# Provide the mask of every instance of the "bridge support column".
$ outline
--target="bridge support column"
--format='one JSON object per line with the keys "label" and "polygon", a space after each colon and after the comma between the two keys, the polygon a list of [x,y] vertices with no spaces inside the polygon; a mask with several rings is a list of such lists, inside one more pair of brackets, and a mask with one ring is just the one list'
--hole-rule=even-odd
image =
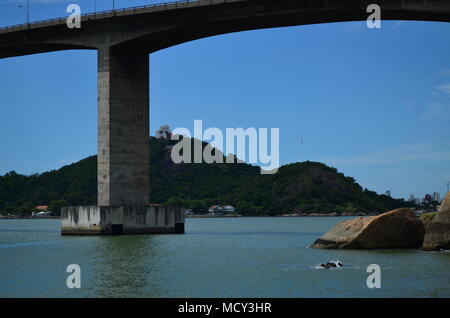
{"label": "bridge support column", "polygon": [[145,205],[149,203],[149,87],[149,55],[144,52],[136,52],[131,51],[122,52],[106,47],[98,50],[98,206],[116,206]]}
{"label": "bridge support column", "polygon": [[95,235],[173,233],[184,233],[184,210],[180,207],[149,206],[149,57],[147,53],[123,52],[108,48],[101,48],[98,52],[98,206],[72,207],[62,207],[61,235]]}

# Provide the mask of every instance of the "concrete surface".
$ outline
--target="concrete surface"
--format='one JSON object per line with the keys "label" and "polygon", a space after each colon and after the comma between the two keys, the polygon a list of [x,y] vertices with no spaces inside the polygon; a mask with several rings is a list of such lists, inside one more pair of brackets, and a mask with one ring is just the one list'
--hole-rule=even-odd
{"label": "concrete surface", "polygon": [[150,206],[83,206],[79,207],[66,207],[62,209],[61,222],[61,235],[97,235],[144,234],[175,233],[180,234],[184,233],[184,210],[180,207]]}
{"label": "concrete surface", "polygon": [[98,50],[98,202],[98,206],[139,205],[147,205],[149,200],[149,59],[148,54],[140,52],[118,52],[109,47],[105,47]]}

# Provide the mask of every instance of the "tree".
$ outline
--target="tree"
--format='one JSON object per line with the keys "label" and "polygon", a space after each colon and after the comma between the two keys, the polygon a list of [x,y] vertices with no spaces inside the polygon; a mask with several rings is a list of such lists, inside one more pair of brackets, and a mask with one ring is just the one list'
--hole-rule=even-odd
{"label": "tree", "polygon": [[[207,211],[207,207],[219,203],[234,205],[240,215],[277,215],[283,213],[291,213],[298,210],[307,213],[324,213],[350,211],[373,212],[382,212],[410,205],[406,202],[381,195],[363,188],[353,179],[324,164],[316,162],[306,162],[283,165],[275,175],[261,175],[259,167],[244,163],[240,164],[174,164],[170,153],[177,141],[151,137],[149,142],[150,170],[150,181],[149,197],[151,203],[163,203],[170,205],[189,207],[200,213]],[[32,212],[31,202],[35,206],[62,200],[67,202],[52,205],[52,209],[59,213],[62,205],[97,205],[97,157],[93,156],[70,165],[45,173],[26,176],[12,171],[0,177],[0,212],[17,213],[19,209],[26,214]]]}
{"label": "tree", "polygon": [[5,213],[5,215],[10,213],[11,214],[15,214],[17,211],[17,207],[13,205],[7,205],[4,210],[3,213],[4,215]]}
{"label": "tree", "polygon": [[244,201],[239,201],[236,205],[236,211],[237,213],[246,215],[251,214],[251,205]]}
{"label": "tree", "polygon": [[207,211],[208,207],[207,202],[204,200],[192,200],[190,206],[190,207],[195,213],[199,213]]}
{"label": "tree", "polygon": [[61,208],[65,206],[67,206],[70,204],[65,200],[55,200],[50,202],[48,207],[49,211],[55,212],[57,215],[61,215]]}
{"label": "tree", "polygon": [[18,211],[21,216],[30,216],[32,212],[34,209],[35,205],[33,203],[29,202],[26,203],[19,207]]}
{"label": "tree", "polygon": [[173,197],[166,201],[165,205],[170,206],[177,206],[186,207],[188,205],[186,201],[180,198],[176,197]]}

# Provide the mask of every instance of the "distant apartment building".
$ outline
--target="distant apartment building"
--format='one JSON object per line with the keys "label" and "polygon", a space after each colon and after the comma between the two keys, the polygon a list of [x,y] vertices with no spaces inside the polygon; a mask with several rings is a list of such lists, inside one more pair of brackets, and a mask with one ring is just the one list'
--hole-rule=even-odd
{"label": "distant apartment building", "polygon": [[440,193],[436,192],[434,192],[432,197],[433,199],[433,201],[438,202],[440,202]]}
{"label": "distant apartment building", "polygon": [[436,202],[440,203],[441,202],[440,193],[436,192],[433,192],[433,194],[426,194],[422,199],[418,198],[416,198],[412,193],[409,197],[408,201],[417,204],[427,204],[432,202]]}
{"label": "distant apartment building", "polygon": [[388,189],[385,193],[386,196],[391,197],[391,191],[389,190]]}

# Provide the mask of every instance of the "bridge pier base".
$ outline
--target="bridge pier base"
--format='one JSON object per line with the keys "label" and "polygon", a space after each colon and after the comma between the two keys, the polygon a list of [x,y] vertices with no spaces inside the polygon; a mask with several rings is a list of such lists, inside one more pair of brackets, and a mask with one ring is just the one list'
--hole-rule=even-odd
{"label": "bridge pier base", "polygon": [[182,208],[178,207],[150,206],[122,206],[112,207],[86,206],[82,207],[66,207],[62,208],[61,227],[61,235],[109,235],[132,234],[152,234],[173,233],[180,234],[184,233],[184,212]]}

